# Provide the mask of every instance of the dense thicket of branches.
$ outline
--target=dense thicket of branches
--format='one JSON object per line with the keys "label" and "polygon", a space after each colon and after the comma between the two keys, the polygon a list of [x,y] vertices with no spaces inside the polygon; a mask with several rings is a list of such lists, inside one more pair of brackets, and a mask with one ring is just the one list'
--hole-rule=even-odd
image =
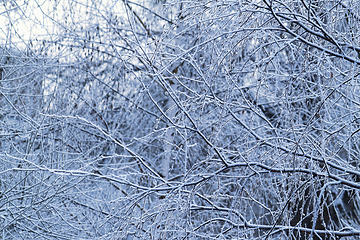
{"label": "dense thicket of branches", "polygon": [[307,0],[203,1],[164,0],[160,1],[11,1],[1,3],[0,88],[0,233],[4,239],[356,239],[360,234],[359,169],[360,147],[360,67],[360,5],[358,1]]}

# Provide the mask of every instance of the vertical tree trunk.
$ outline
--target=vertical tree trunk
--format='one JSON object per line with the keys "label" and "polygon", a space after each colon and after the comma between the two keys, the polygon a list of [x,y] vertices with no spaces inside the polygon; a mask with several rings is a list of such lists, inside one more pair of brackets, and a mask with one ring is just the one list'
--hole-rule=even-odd
{"label": "vertical tree trunk", "polygon": [[[168,180],[169,174],[171,157],[172,153],[172,149],[174,134],[174,127],[169,125],[167,131],[166,129],[165,142],[165,151],[164,158],[162,163],[163,175],[166,180]],[[167,112],[169,119],[174,120],[177,111],[177,107],[175,102],[171,96],[169,94],[169,100],[167,103]],[[178,84],[175,78],[172,78],[173,81],[169,83],[171,89],[169,90],[175,93],[177,89]],[[178,70],[180,63],[175,63],[172,70],[172,74],[176,74]],[[183,31],[183,26],[182,21],[178,23],[177,33],[181,33],[182,29]],[[182,4],[180,4],[179,11],[179,18],[181,21],[182,8]],[[176,41],[176,46],[181,46],[181,43],[178,38]],[[179,49],[177,49],[175,54],[180,54]]]}

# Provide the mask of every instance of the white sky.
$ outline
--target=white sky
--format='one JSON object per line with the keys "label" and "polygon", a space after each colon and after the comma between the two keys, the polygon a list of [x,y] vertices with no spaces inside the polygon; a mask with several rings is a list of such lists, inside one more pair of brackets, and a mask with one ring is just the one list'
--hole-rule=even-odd
{"label": "white sky", "polygon": [[[113,1],[109,0],[101,1],[82,0],[78,1],[72,0],[23,0],[19,1],[9,0],[4,4],[0,4],[0,44],[13,43],[20,47],[26,45],[30,39],[34,40],[36,39],[41,40],[56,37],[60,31],[64,31],[66,27],[65,19],[69,27],[77,27],[81,26],[85,28],[91,24],[96,24],[96,15],[101,17],[101,14],[106,14],[110,9],[118,13],[125,12],[121,1]],[[70,31],[75,29],[69,29]]]}

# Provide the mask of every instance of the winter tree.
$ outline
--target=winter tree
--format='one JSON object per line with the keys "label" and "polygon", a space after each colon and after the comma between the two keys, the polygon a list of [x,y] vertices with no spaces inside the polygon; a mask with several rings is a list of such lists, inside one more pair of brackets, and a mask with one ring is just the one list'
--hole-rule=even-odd
{"label": "winter tree", "polygon": [[0,95],[0,231],[3,239],[357,239],[360,234],[359,169],[360,147],[360,50],[359,37],[360,5],[358,1],[307,0],[295,1],[256,0],[252,1],[184,1],[180,0],[144,1],[56,1],[10,0],[1,2]]}

